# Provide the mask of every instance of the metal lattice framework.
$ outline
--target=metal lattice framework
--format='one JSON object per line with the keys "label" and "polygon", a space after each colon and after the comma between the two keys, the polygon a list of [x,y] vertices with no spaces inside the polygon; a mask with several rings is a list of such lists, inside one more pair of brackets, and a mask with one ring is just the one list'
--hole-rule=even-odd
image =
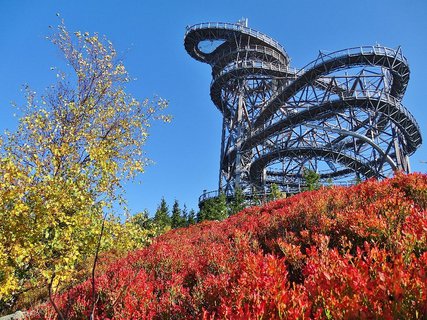
{"label": "metal lattice framework", "polygon": [[383,178],[389,176],[395,170],[410,171],[408,156],[415,152],[422,142],[419,126],[413,116],[401,103],[409,78],[409,66],[400,48],[396,50],[377,45],[352,48],[330,53],[320,53],[316,59],[301,69],[294,69],[289,66],[290,60],[284,48],[275,40],[264,34],[249,28],[246,21],[234,24],[226,23],[202,23],[187,28],[184,44],[188,53],[195,59],[212,66],[211,100],[223,115],[220,167],[219,190],[231,196],[237,186],[247,193],[267,192],[272,182],[278,185],[285,191],[290,192],[302,184],[304,167],[318,172],[322,181],[332,180],[336,183],[348,183],[372,177]]}

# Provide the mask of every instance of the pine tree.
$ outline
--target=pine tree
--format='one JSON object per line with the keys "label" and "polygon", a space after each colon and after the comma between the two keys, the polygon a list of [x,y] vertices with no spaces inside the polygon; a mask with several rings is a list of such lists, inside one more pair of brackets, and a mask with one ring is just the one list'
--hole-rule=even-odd
{"label": "pine tree", "polygon": [[164,198],[162,198],[161,202],[158,207],[155,214],[154,218],[154,222],[159,226],[162,228],[166,228],[171,226],[171,219],[169,215],[169,209],[166,202]]}
{"label": "pine tree", "polygon": [[173,205],[171,220],[171,226],[174,230],[174,228],[178,228],[184,226],[183,222],[185,221],[181,215],[181,209],[179,208],[179,204],[177,200],[176,199]]}
{"label": "pine tree", "polygon": [[218,198],[216,198],[216,215],[215,213],[211,220],[223,220],[227,218],[228,216],[227,204],[227,200],[225,194],[223,193],[222,192]]}
{"label": "pine tree", "polygon": [[221,193],[218,197],[205,200],[202,204],[197,219],[198,223],[204,220],[222,220],[228,217],[227,211],[227,207],[226,198],[225,194]]}
{"label": "pine tree", "polygon": [[206,220],[205,210],[203,208],[207,205],[206,202],[210,200],[205,200],[200,206],[200,208],[198,212],[197,211],[196,219],[197,223],[199,223],[205,220]]}
{"label": "pine tree", "polygon": [[188,213],[189,215],[187,207],[184,203],[184,205],[182,211],[181,217],[182,221],[182,225],[183,227],[187,227],[189,225],[188,222]]}
{"label": "pine tree", "polygon": [[188,215],[187,220],[187,225],[192,225],[196,223],[196,214],[194,210],[195,209],[191,209]]}
{"label": "pine tree", "polygon": [[229,215],[232,215],[237,213],[241,211],[245,208],[246,208],[246,199],[242,189],[239,187],[238,187],[235,189],[235,193],[233,198],[229,205]]}
{"label": "pine tree", "polygon": [[303,178],[306,184],[306,189],[309,190],[316,190],[320,188],[320,176],[316,171],[306,168],[304,168],[303,171]]}

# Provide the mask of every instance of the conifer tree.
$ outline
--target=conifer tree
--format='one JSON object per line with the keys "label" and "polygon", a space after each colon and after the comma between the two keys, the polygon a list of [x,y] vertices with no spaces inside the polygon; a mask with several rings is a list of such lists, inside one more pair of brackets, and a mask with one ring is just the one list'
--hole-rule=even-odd
{"label": "conifer tree", "polygon": [[189,213],[188,214],[187,221],[187,225],[192,225],[196,223],[196,214],[194,210],[195,209],[191,209]]}
{"label": "conifer tree", "polygon": [[184,223],[184,220],[181,214],[181,210],[179,207],[179,202],[176,200],[175,199],[173,206],[171,220],[171,228],[178,228],[184,226],[183,221]]}
{"label": "conifer tree", "polygon": [[309,190],[316,190],[320,188],[320,176],[316,171],[306,168],[304,168],[303,171],[303,178],[306,184],[306,189]]}
{"label": "conifer tree", "polygon": [[163,197],[156,211],[154,218],[154,222],[160,227],[164,229],[170,227],[171,227],[171,218],[169,215],[169,209],[164,197]]}
{"label": "conifer tree", "polygon": [[245,196],[242,189],[239,187],[238,186],[235,190],[235,193],[233,198],[229,205],[229,214],[232,215],[237,213],[241,211],[246,207]]}
{"label": "conifer tree", "polygon": [[199,223],[205,220],[206,220],[205,214],[205,210],[203,209],[206,205],[205,201],[209,201],[210,200],[205,200],[203,204],[201,204],[199,210],[196,215],[196,219],[197,223]]}
{"label": "conifer tree", "polygon": [[208,199],[203,202],[201,206],[200,211],[197,218],[197,221],[200,222],[204,220],[222,220],[228,217],[227,211],[227,207],[226,198],[225,194],[221,193],[218,197]]}
{"label": "conifer tree", "polygon": [[189,215],[188,211],[187,206],[184,204],[181,215],[181,219],[182,221],[181,223],[183,227],[189,226],[188,225],[188,213]]}

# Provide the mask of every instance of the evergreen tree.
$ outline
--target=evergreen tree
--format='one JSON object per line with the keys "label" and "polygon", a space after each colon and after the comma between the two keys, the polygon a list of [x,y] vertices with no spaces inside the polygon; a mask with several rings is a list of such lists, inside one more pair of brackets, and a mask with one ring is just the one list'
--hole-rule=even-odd
{"label": "evergreen tree", "polygon": [[169,209],[166,202],[164,198],[162,198],[161,202],[158,207],[155,214],[154,218],[154,222],[159,226],[162,228],[166,228],[171,226],[171,219],[169,215]]}
{"label": "evergreen tree", "polygon": [[246,199],[242,189],[239,187],[238,186],[235,190],[235,193],[233,198],[229,205],[229,214],[232,215],[237,213],[241,211],[245,208],[246,208]]}
{"label": "evergreen tree", "polygon": [[184,204],[182,211],[181,217],[182,221],[182,226],[186,226],[185,227],[189,225],[188,222],[188,214],[189,216],[188,210],[186,205]]}
{"label": "evergreen tree", "polygon": [[174,228],[178,228],[184,226],[184,220],[182,216],[181,215],[181,209],[179,208],[179,204],[177,200],[176,199],[173,205],[171,220],[171,226],[174,230]]}
{"label": "evergreen tree", "polygon": [[219,197],[217,198],[216,207],[216,213],[213,218],[212,220],[222,220],[227,218],[228,216],[227,203],[227,199],[224,193],[221,193]]}
{"label": "evergreen tree", "polygon": [[187,220],[187,225],[192,225],[196,223],[196,214],[194,210],[195,209],[191,209],[188,215]]}
{"label": "evergreen tree", "polygon": [[226,196],[222,192],[218,197],[205,200],[202,204],[197,219],[198,223],[204,220],[222,220],[228,217],[227,210]]}
{"label": "evergreen tree", "polygon": [[[200,207],[198,213],[197,211],[196,219],[197,223],[199,223],[207,219],[205,214],[207,212],[203,209],[207,206],[210,205],[209,200],[211,199],[208,199],[203,202],[203,203],[199,205]],[[206,203],[207,202],[209,203]]]}
{"label": "evergreen tree", "polygon": [[303,178],[305,182],[307,191],[308,190],[316,190],[320,188],[320,176],[316,171],[306,168],[304,168],[303,171]]}

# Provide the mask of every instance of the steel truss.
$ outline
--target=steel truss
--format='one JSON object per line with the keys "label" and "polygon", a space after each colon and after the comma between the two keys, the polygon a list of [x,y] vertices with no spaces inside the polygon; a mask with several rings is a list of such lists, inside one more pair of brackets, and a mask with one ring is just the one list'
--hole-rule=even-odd
{"label": "steel truss", "polygon": [[279,185],[285,192],[303,185],[303,169],[307,168],[318,172],[323,182],[332,180],[337,183],[350,183],[372,177],[383,178],[391,175],[394,170],[410,171],[409,157],[421,144],[422,140],[418,124],[413,116],[401,103],[409,78],[409,65],[400,48],[392,49],[377,45],[352,48],[330,53],[320,52],[317,58],[301,69],[294,69],[289,66],[290,60],[285,50],[278,42],[266,35],[247,27],[247,23],[202,23],[187,28],[184,43],[187,52],[195,59],[212,66],[211,100],[223,115],[219,186],[219,191],[231,196],[239,186],[246,194],[268,192],[271,183]]}

